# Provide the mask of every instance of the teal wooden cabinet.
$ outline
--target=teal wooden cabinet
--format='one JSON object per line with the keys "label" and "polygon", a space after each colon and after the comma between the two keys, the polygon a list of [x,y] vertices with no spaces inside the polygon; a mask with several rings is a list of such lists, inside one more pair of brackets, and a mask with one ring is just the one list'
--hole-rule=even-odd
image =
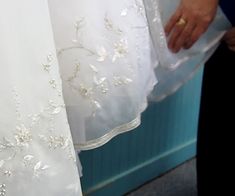
{"label": "teal wooden cabinet", "polygon": [[144,113],[142,117],[142,123],[140,127],[130,132],[118,136],[105,145],[97,149],[89,151],[82,152],[80,156],[83,167],[82,187],[85,195],[100,196],[120,196],[136,188],[146,182],[175,167],[185,161],[195,156],[196,150],[196,142],[198,118],[200,101],[202,74],[201,70],[195,77],[176,93],[160,103],[151,104],[149,108]]}

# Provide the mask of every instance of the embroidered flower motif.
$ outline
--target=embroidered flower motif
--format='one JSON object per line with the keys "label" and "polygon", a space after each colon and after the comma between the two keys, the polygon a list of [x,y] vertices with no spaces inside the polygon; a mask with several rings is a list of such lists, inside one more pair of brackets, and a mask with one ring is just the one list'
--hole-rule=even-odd
{"label": "embroidered flower motif", "polygon": [[68,137],[60,136],[48,136],[48,137],[43,135],[39,135],[40,139],[46,143],[47,143],[48,147],[51,148],[55,149],[59,148],[64,149],[69,146],[70,141]]}
{"label": "embroidered flower motif", "polygon": [[128,43],[126,39],[121,39],[119,42],[114,44],[114,54],[112,60],[112,62],[115,62],[117,58],[121,58],[125,57],[125,56],[128,52]]}
{"label": "embroidered flower motif", "polygon": [[27,128],[26,128],[24,124],[20,124],[22,125],[16,127],[17,133],[15,134],[15,138],[17,146],[23,146],[28,147],[30,142],[32,141],[32,135],[29,129]]}

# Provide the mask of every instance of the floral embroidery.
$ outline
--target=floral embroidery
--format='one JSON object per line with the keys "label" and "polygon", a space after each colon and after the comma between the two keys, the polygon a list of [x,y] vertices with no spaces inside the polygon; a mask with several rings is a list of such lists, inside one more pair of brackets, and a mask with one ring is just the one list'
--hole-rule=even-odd
{"label": "floral embroidery", "polygon": [[60,89],[56,87],[58,87],[56,80],[57,79],[54,79],[51,73],[51,68],[53,64],[54,59],[52,54],[48,54],[50,55],[47,55],[46,59],[46,63],[42,64],[43,68],[46,72],[48,72],[50,78],[49,81],[50,86],[57,91],[58,96],[62,96],[62,93]]}
{"label": "floral embroidery", "polygon": [[119,35],[123,33],[123,31],[118,27],[114,27],[114,25],[110,18],[109,18],[107,14],[106,13],[104,20],[105,28],[109,31],[111,31]]}
{"label": "floral embroidery", "polygon": [[[73,67],[72,71],[63,79],[72,93],[82,99],[88,102],[91,109],[90,113],[93,117],[97,111],[102,108],[101,99],[100,95],[107,96],[110,90],[120,86],[128,85],[134,81],[134,70],[130,69],[130,65],[129,50],[130,50],[128,34],[130,29],[132,31],[146,30],[147,24],[143,2],[140,0],[133,0],[130,4],[122,8],[117,12],[120,14],[121,20],[128,20],[128,14],[131,12],[138,16],[143,25],[137,26],[134,24],[129,28],[118,26],[108,12],[104,14],[103,25],[102,29],[104,33],[96,40],[91,40],[83,39],[90,30],[89,21],[85,16],[80,16],[80,19],[76,20],[73,29],[75,36],[71,38],[71,45],[64,46],[58,50],[58,54],[59,60],[62,60],[71,52],[77,56],[70,62],[75,62],[67,65]],[[113,72],[108,75],[104,72],[105,66],[115,66],[121,64],[126,65],[127,74],[121,75],[113,69]],[[92,41],[97,41],[97,46],[92,47]],[[83,58],[90,59],[90,61],[84,63]],[[136,51],[139,50],[138,45],[135,44]],[[83,74],[87,74],[87,76],[84,80]],[[103,39],[108,40],[101,44]],[[90,72],[88,73],[88,67],[90,68]],[[51,86],[55,83],[51,81]],[[139,60],[137,55],[137,61]]]}
{"label": "floral embroidery", "polygon": [[39,135],[40,139],[46,143],[47,144],[49,148],[56,149],[58,148],[65,149],[70,143],[71,142],[69,138],[61,135],[62,136],[51,136]]}
{"label": "floral embroidery", "polygon": [[[6,162],[11,160],[16,157],[18,153],[23,151],[31,145],[32,141],[36,139],[36,135],[33,136],[32,131],[28,128],[26,126],[22,121],[21,124],[17,126],[16,127],[16,132],[14,135],[14,140],[8,139],[4,137],[3,137],[1,142],[0,143],[0,152],[2,152],[10,148],[13,153],[4,160],[0,160],[0,170],[4,166]],[[29,120],[35,120],[35,116],[36,116],[37,121],[42,121],[42,117],[47,114],[54,115],[56,115],[60,113],[64,107],[64,105],[59,105],[52,101],[49,101],[49,106],[42,110],[42,113],[37,115],[31,115],[27,116],[30,117]],[[55,147],[59,146],[63,149],[69,146],[73,142],[68,142],[69,139],[61,136],[60,137],[56,137],[50,136],[48,140],[46,141],[49,143],[48,147],[51,148],[51,147],[55,148]],[[36,173],[40,170],[44,170],[48,168],[49,167],[45,168],[45,165],[44,165],[37,163],[34,167],[34,173]],[[33,155],[29,155],[24,157],[24,161],[31,161],[33,157]],[[12,175],[12,172],[6,170],[4,173],[5,175],[10,176]],[[41,135],[37,138],[42,139]],[[31,129],[35,128],[31,126]],[[32,125],[34,124],[30,123],[28,123]],[[46,136],[43,137],[46,138]],[[40,162],[42,161],[37,161]],[[30,164],[25,164],[28,165]]]}
{"label": "floral embroidery", "polygon": [[2,183],[2,185],[0,182],[0,196],[5,196],[6,194],[6,184]]}
{"label": "floral embroidery", "polygon": [[29,168],[32,172],[34,176],[35,177],[39,177],[40,174],[49,168],[50,168],[50,166],[45,164],[44,164],[40,161],[35,160],[35,157],[32,155],[27,155],[23,157],[23,162],[25,167]]}
{"label": "floral embroidery", "polygon": [[70,51],[71,50],[81,50],[85,52],[90,56],[96,55],[96,53],[92,50],[85,46],[84,45],[84,44],[80,42],[79,35],[80,35],[82,31],[81,31],[85,26],[85,18],[83,18],[81,19],[76,21],[74,27],[75,33],[75,37],[76,38],[72,39],[72,43],[71,44],[73,45],[66,46],[60,49],[59,48],[57,53],[59,58],[60,58],[63,53],[66,52]]}
{"label": "floral embroidery", "polygon": [[[55,100],[48,100],[48,105],[40,109],[39,113],[30,114],[26,116],[22,116],[21,109],[21,102],[18,93],[15,87],[12,91],[16,109],[16,124],[15,131],[11,135],[0,138],[0,152],[1,156],[0,163],[0,180],[9,178],[18,174],[10,168],[8,168],[9,163],[15,160],[19,161],[19,167],[23,166],[19,171],[23,172],[30,171],[34,177],[38,177],[42,174],[49,171],[52,167],[43,160],[39,159],[37,154],[24,154],[31,151],[35,144],[39,145],[43,148],[54,149],[52,150],[59,149],[66,151],[68,160],[72,160],[75,164],[75,158],[73,152],[73,145],[69,135],[54,136],[57,132],[57,128],[55,126],[55,119],[57,115],[61,113],[61,111],[65,110],[65,106],[60,96],[60,89],[57,89],[57,82],[55,78],[53,80],[51,71],[53,63],[53,57],[50,53],[46,59],[46,63],[42,64],[43,70],[49,74],[49,85],[57,92],[57,96],[55,96]],[[6,183],[0,183],[0,196],[6,195]],[[41,129],[40,133],[44,133],[44,135],[37,135],[38,129]],[[43,123],[46,119],[47,123]]]}
{"label": "floral embroidery", "polygon": [[17,147],[18,146],[23,146],[28,147],[30,142],[32,141],[32,136],[31,131],[27,128],[26,128],[24,124],[22,124],[16,127],[17,133],[15,133],[15,138]]}
{"label": "floral embroidery", "polygon": [[51,55],[50,53],[47,57],[47,62],[43,64],[42,64],[45,71],[49,72],[50,71],[53,59],[52,53]]}
{"label": "floral embroidery", "polygon": [[125,57],[128,52],[128,43],[126,39],[121,39],[119,42],[115,43],[114,44],[114,55],[112,59],[112,62],[115,62],[117,58],[121,58]]}

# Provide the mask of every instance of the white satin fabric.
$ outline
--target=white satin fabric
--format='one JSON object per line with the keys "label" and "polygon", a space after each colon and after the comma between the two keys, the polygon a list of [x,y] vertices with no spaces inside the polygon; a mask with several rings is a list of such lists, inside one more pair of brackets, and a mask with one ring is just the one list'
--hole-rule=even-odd
{"label": "white satin fabric", "polygon": [[81,192],[80,181],[76,165],[76,159],[62,95],[61,80],[59,75],[56,54],[48,9],[48,5],[46,0],[33,1],[31,0],[23,0],[19,1],[11,0],[1,2],[0,11],[0,27],[1,25],[0,37],[0,105],[0,196],[14,196],[18,195],[27,196],[82,196]]}

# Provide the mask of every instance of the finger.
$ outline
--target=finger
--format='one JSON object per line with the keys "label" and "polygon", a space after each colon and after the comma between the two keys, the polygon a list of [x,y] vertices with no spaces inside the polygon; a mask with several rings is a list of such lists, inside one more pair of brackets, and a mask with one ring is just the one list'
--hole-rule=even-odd
{"label": "finger", "polygon": [[235,37],[235,28],[233,28],[233,29],[227,32],[224,37],[224,40],[233,39],[231,38]]}
{"label": "finger", "polygon": [[203,26],[197,25],[194,30],[187,44],[186,43],[185,49],[187,49],[191,48],[194,44],[201,36],[205,31],[207,29]]}
{"label": "finger", "polygon": [[174,27],[176,23],[177,23],[181,16],[181,11],[179,8],[175,13],[170,19],[166,25],[165,28],[165,32],[167,36],[170,34]]}
{"label": "finger", "polygon": [[229,45],[235,45],[235,36],[233,36],[233,37],[225,39],[224,41]]}
{"label": "finger", "polygon": [[230,46],[234,46],[235,44],[235,36],[234,38],[227,40],[226,39],[226,43]]}
{"label": "finger", "polygon": [[175,53],[174,49],[177,41],[180,36],[180,35],[183,31],[185,27],[184,25],[176,25],[178,24],[175,25],[170,37],[168,44],[169,49],[171,49],[173,53],[174,51]]}
{"label": "finger", "polygon": [[174,46],[173,47],[173,51],[177,53],[180,49],[184,47],[184,46],[187,42],[194,29],[195,25],[194,23],[188,23],[183,30],[179,36]]}
{"label": "finger", "polygon": [[189,49],[191,44],[191,37],[197,26],[195,23],[194,25],[191,33],[185,41],[184,44],[183,48],[185,49]]}

